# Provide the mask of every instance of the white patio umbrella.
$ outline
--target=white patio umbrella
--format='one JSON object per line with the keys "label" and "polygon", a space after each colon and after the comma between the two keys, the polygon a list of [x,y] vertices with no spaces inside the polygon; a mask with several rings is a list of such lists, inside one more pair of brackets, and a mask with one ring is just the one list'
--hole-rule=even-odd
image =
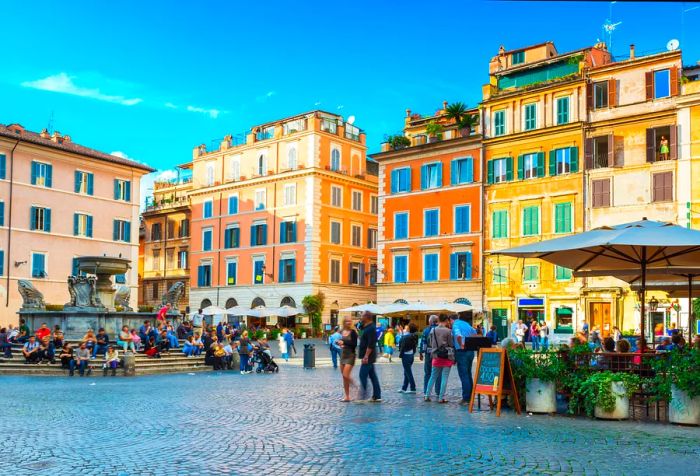
{"label": "white patio umbrella", "polygon": [[688,229],[671,223],[648,220],[644,220],[613,226],[600,227],[587,232],[509,249],[496,251],[491,253],[523,258],[538,258],[572,270],[576,273],[586,272],[625,275],[640,275],[641,307],[641,318],[640,327],[644,333],[645,295],[648,269],[652,268],[675,267],[697,267],[700,262],[700,231]]}
{"label": "white patio umbrella", "polygon": [[227,313],[226,309],[216,306],[212,305],[203,309],[202,312],[203,315],[222,315]]}
{"label": "white patio umbrella", "polygon": [[342,309],[340,309],[340,312],[369,312],[375,314],[383,314],[384,309],[388,306],[381,306],[377,304],[373,303],[367,303],[365,304],[357,305]]}
{"label": "white patio umbrella", "polygon": [[268,308],[264,306],[259,306],[249,310],[246,314],[247,316],[256,317],[264,317],[275,316],[275,308]]}
{"label": "white patio umbrella", "polygon": [[251,309],[244,306],[232,306],[234,307],[227,308],[225,313],[228,315],[237,316],[247,316]]}
{"label": "white patio umbrella", "polygon": [[434,303],[417,301],[419,302],[415,302],[406,304],[394,304],[386,306],[383,313],[385,315],[425,314],[458,313],[473,310],[473,307],[465,304],[442,302],[438,302]]}
{"label": "white patio umbrella", "polygon": [[276,308],[269,308],[276,313],[272,315],[280,317],[291,317],[303,313],[303,311],[295,307],[286,305]]}

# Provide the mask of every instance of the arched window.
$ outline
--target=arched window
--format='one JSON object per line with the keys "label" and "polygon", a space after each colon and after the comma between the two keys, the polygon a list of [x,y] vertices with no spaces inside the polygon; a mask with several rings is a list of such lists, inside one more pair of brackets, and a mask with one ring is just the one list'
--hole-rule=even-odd
{"label": "arched window", "polygon": [[407,303],[409,302],[404,299],[398,299],[394,301],[394,304],[409,304]]}
{"label": "arched window", "polygon": [[200,304],[200,308],[203,309],[212,305],[212,303],[210,300],[205,298],[205,299],[202,300]]}
{"label": "arched window", "polygon": [[454,303],[459,304],[470,305],[472,304],[470,300],[467,298],[462,297],[454,300]]}
{"label": "arched window", "polygon": [[280,303],[280,306],[285,306],[296,307],[296,304],[294,299],[288,296],[287,296],[283,298]]}
{"label": "arched window", "polygon": [[297,168],[297,151],[296,146],[290,146],[288,150],[288,167],[293,170]]}
{"label": "arched window", "polygon": [[340,169],[340,150],[336,148],[333,148],[331,154],[331,170],[334,171],[339,171]]}
{"label": "arched window", "polygon": [[258,162],[258,175],[266,175],[267,173],[267,164],[266,157],[264,153],[263,153],[259,155]]}
{"label": "arched window", "polygon": [[237,157],[231,160],[231,167],[230,178],[233,180],[239,180],[240,178],[240,161]]}
{"label": "arched window", "polygon": [[262,298],[258,297],[257,297],[252,301],[251,308],[254,309],[260,306],[265,306],[265,302]]}
{"label": "arched window", "polygon": [[227,309],[234,307],[238,305],[237,301],[233,298],[229,298],[226,302],[225,307]]}

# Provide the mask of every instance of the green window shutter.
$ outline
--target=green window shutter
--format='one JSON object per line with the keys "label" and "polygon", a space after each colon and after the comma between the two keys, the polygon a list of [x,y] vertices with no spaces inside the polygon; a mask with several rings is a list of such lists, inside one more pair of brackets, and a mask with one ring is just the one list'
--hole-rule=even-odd
{"label": "green window shutter", "polygon": [[544,152],[538,152],[537,155],[537,177],[544,177],[545,175],[545,167]]}
{"label": "green window shutter", "polygon": [[93,236],[93,217],[90,215],[88,215],[87,218],[87,236],[92,238]]}
{"label": "green window shutter", "polygon": [[50,232],[51,230],[51,209],[45,207],[44,212],[44,231],[46,232]]}
{"label": "green window shutter", "polygon": [[75,194],[80,192],[80,186],[82,175],[83,174],[79,171],[75,171],[75,175],[74,173],[75,179],[74,190]]}
{"label": "green window shutter", "polygon": [[125,201],[130,202],[131,200],[131,183],[130,181],[126,181],[125,184]]}
{"label": "green window shutter", "polygon": [[119,237],[119,230],[120,224],[119,220],[113,220],[113,241],[118,241]]}
{"label": "green window shutter", "polygon": [[0,250],[0,276],[3,275],[4,275],[4,251],[2,250]]}
{"label": "green window shutter", "polygon": [[37,182],[38,168],[38,163],[32,160],[31,165],[31,184],[36,186]]}
{"label": "green window shutter", "polygon": [[78,236],[79,234],[79,225],[80,215],[76,213],[74,215],[74,224],[73,222],[74,227],[73,228],[74,236]]}
{"label": "green window shutter", "polygon": [[565,232],[569,233],[572,232],[572,203],[568,202],[564,204],[563,211],[564,215],[563,219],[564,227]]}
{"label": "green window shutter", "polygon": [[511,157],[507,157],[506,160],[506,181],[512,181],[513,179],[513,158]]}
{"label": "green window shutter", "polygon": [[570,154],[570,173],[574,173],[578,172],[579,168],[579,166],[578,147],[571,147],[569,148]]}
{"label": "green window shutter", "polygon": [[120,199],[119,186],[119,182],[121,182],[117,179],[115,179],[114,182],[114,198],[115,200],[119,200]]}
{"label": "green window shutter", "polygon": [[494,162],[495,161],[491,160],[487,162],[487,183],[489,184],[493,184],[494,182]]}
{"label": "green window shutter", "polygon": [[4,211],[5,207],[4,206],[4,202],[0,202],[0,226],[4,226]]}
{"label": "green window shutter", "polygon": [[556,150],[550,150],[549,155],[549,175],[551,176],[555,176],[556,174]]}
{"label": "green window shutter", "polygon": [[523,155],[518,155],[517,160],[517,176],[518,180],[522,180],[524,177],[524,159]]}
{"label": "green window shutter", "polygon": [[30,207],[30,229],[32,230],[36,230],[37,226],[36,219],[36,207]]}
{"label": "green window shutter", "polygon": [[4,154],[0,154],[0,179],[5,179],[6,177],[6,155]]}
{"label": "green window shutter", "polygon": [[94,176],[92,173],[88,173],[87,176],[87,191],[88,195],[92,196],[94,193]]}

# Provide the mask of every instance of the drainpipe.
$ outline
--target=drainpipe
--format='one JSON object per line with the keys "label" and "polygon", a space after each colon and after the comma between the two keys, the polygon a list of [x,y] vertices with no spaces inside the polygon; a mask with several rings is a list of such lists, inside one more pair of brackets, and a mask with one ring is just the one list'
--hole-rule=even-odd
{"label": "drainpipe", "polygon": [[14,176],[13,178],[14,164],[14,153],[21,139],[17,139],[17,140],[10,153],[10,185],[8,219],[8,229],[7,252],[6,295],[6,307],[9,307],[10,282],[11,266],[10,267],[11,259],[11,249],[12,227],[12,214],[13,192]]}
{"label": "drainpipe", "polygon": [[[221,190],[219,193],[219,208],[218,227],[217,231],[219,234],[217,238],[218,247],[217,248],[217,277],[216,300],[216,306],[220,306],[219,305],[221,282],[221,240],[222,223],[223,207],[223,193]],[[212,238],[213,241],[213,235]]]}
{"label": "drainpipe", "polygon": [[[276,265],[276,246],[275,242],[276,234],[277,210],[277,182],[275,179],[273,190],[273,212],[272,235],[271,241],[272,245],[272,269],[270,273],[269,272],[271,279],[274,283],[274,273]],[[278,279],[280,278],[278,275]]]}

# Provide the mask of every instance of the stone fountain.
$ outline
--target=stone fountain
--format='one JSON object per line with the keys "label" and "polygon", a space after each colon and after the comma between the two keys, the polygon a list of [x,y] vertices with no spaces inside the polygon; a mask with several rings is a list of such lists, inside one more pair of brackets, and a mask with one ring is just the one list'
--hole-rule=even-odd
{"label": "stone fountain", "polygon": [[126,306],[124,306],[123,291],[122,287],[115,289],[112,285],[112,276],[126,273],[131,268],[129,259],[119,257],[97,256],[84,256],[76,259],[79,271],[97,276],[71,276],[68,280],[71,303],[65,305],[70,309],[78,308],[115,311],[115,295],[119,293],[121,307],[129,311],[133,310],[128,305],[128,295],[126,301]]}

